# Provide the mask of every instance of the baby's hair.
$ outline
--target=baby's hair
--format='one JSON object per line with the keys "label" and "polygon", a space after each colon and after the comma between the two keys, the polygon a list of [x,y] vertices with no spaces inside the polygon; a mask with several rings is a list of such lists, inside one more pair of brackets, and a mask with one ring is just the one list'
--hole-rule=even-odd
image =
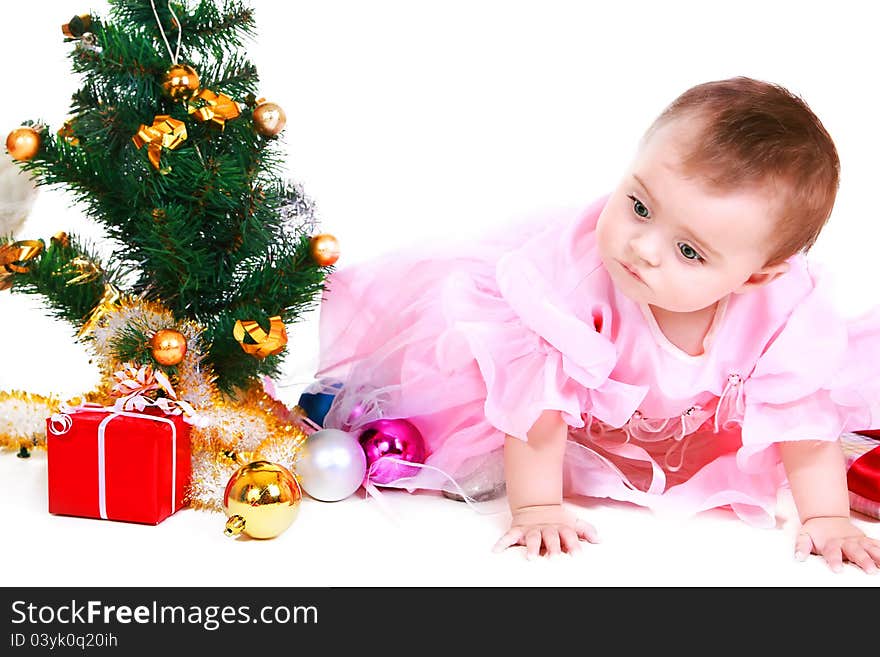
{"label": "baby's hair", "polygon": [[778,209],[779,220],[776,243],[767,264],[776,264],[799,252],[806,252],[814,243],[831,214],[839,185],[839,158],[833,141],[821,122],[802,99],[779,85],[744,77],[708,82],[690,88],[673,101],[657,118],[643,137],[643,143],[660,127],[676,119],[696,120],[698,127],[695,139],[682,159],[683,174],[707,179],[714,189],[725,191],[751,186],[766,187],[778,195],[774,203]]}

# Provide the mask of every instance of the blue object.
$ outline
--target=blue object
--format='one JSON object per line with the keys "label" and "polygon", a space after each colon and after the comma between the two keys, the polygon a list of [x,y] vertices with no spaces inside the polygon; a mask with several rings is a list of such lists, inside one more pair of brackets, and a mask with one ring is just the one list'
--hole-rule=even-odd
{"label": "blue object", "polygon": [[[303,409],[307,417],[319,426],[323,427],[324,420],[336,395],[324,392],[311,392],[305,391],[301,395],[298,402],[298,406]],[[342,383],[334,383],[331,387],[338,389],[342,389]]]}

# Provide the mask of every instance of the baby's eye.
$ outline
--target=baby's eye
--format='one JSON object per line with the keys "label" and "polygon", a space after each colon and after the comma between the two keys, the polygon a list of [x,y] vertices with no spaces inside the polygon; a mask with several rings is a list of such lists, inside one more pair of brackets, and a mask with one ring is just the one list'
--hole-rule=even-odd
{"label": "baby's eye", "polygon": [[678,247],[681,253],[685,258],[689,260],[702,261],[704,260],[696,250],[692,247],[686,243],[679,243]]}
{"label": "baby's eye", "polygon": [[646,219],[650,217],[650,213],[647,207],[636,197],[632,195],[627,196],[633,201],[633,211],[641,218]]}

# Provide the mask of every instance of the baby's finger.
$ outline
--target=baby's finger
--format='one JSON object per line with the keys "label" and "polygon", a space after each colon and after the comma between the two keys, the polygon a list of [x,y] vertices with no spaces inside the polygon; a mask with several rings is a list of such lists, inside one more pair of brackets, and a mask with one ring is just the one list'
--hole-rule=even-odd
{"label": "baby's finger", "polygon": [[562,527],[559,531],[561,541],[563,550],[571,554],[578,553],[582,551],[578,536],[574,530],[569,527]]}
{"label": "baby's finger", "polygon": [[579,519],[575,523],[575,531],[580,538],[594,544],[601,542],[597,531],[591,524]]}
{"label": "baby's finger", "polygon": [[813,550],[813,543],[809,534],[805,532],[802,532],[797,535],[795,547],[795,558],[800,561],[804,561]]}
{"label": "baby's finger", "polygon": [[515,527],[506,532],[495,544],[492,549],[493,552],[500,552],[518,543],[523,537],[523,533],[522,529]]}
{"label": "baby's finger", "polygon": [[857,543],[850,543],[846,545],[844,552],[848,560],[856,564],[866,572],[872,574],[877,572],[877,568],[872,557],[863,546]]}
{"label": "baby's finger", "polygon": [[525,535],[527,552],[526,556],[529,560],[534,559],[539,556],[542,538],[541,531],[536,528],[532,528]]}
{"label": "baby's finger", "polygon": [[839,541],[829,541],[822,553],[823,557],[833,572],[838,573],[842,571],[843,567],[843,557],[841,547]]}
{"label": "baby's finger", "polygon": [[871,556],[876,564],[880,567],[880,543],[870,538],[868,544],[864,545],[864,547]]}
{"label": "baby's finger", "polygon": [[543,528],[542,535],[543,541],[548,555],[553,556],[561,554],[560,540],[558,532],[556,528],[550,527],[552,528]]}

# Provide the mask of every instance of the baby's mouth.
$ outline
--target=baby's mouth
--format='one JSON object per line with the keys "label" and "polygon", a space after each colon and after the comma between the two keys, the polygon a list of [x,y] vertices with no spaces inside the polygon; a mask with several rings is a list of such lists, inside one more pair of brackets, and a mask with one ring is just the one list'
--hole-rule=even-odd
{"label": "baby's mouth", "polygon": [[622,268],[628,272],[631,276],[640,282],[644,284],[645,282],[637,270],[632,267],[621,261],[618,261]]}

